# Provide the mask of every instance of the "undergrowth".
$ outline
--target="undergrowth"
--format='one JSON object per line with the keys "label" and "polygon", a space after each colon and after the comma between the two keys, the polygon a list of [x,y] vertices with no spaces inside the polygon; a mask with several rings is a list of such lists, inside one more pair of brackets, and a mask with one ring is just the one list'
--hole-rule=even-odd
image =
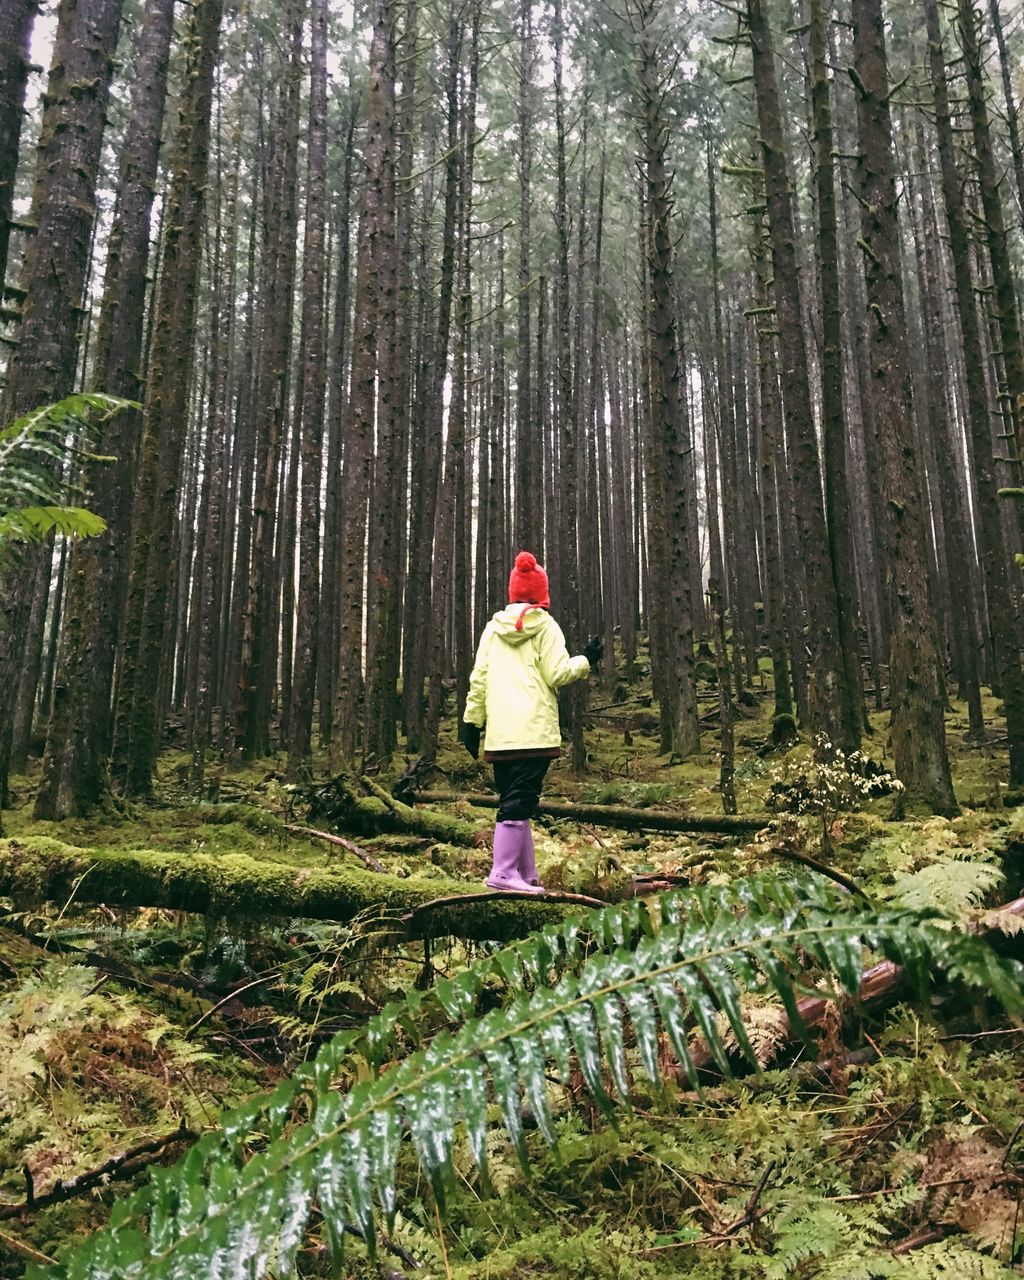
{"label": "undergrowth", "polygon": [[[343,1274],[355,1280],[392,1276],[656,1280],[1005,1280],[1023,1274],[1022,1141],[1021,1031],[964,1008],[910,1008],[825,1028],[820,1069],[793,1057],[778,1033],[778,1003],[758,998],[744,1003],[763,1076],[710,1085],[702,1102],[682,1083],[638,1091],[635,1110],[610,1127],[599,1120],[574,1079],[559,1082],[554,1149],[542,1143],[528,1107],[523,1116],[532,1174],[525,1175],[496,1107],[488,1112],[489,1191],[460,1138],[443,1220],[410,1150],[400,1157],[395,1251],[372,1263],[359,1241],[351,1241]],[[23,1200],[27,1165],[37,1192],[184,1124],[199,1132],[220,1112],[273,1083],[339,1030],[357,1027],[401,993],[456,976],[488,948],[455,942],[396,946],[366,924],[206,922],[165,912],[113,913],[70,903],[10,917],[0,943],[0,1202]],[[972,917],[1022,891],[1024,811],[1000,808],[997,757],[953,738],[954,769],[965,812],[959,819],[891,824],[884,799],[838,817],[830,832],[832,860],[879,904]],[[64,824],[60,838],[82,847],[246,855],[314,867],[338,857],[284,832],[287,798],[276,762],[222,772],[227,804],[193,806],[179,788],[179,761],[167,756],[162,769],[163,806]],[[589,892],[633,874],[671,874],[698,886],[781,865],[771,843],[591,830],[562,822],[538,826],[538,862],[548,884]],[[581,785],[559,764],[548,788],[587,802],[720,813],[714,738],[707,734],[705,754],[677,765],[657,755],[656,735],[597,728],[588,736],[592,768]],[[0,1277],[22,1276],[28,1248],[57,1258],[103,1221],[129,1184],[112,1183],[82,1198],[0,1223]],[[742,812],[762,811],[773,765],[759,750],[770,729],[770,698],[738,726],[737,780]],[[383,841],[372,849],[392,870],[479,878],[485,853]],[[456,789],[488,786],[487,774],[447,740],[439,760]],[[301,1277],[329,1275],[324,1226],[315,1217],[297,1261]],[[31,819],[26,780],[14,780],[19,804],[6,823],[11,834],[55,834]],[[804,852],[821,854],[814,822],[797,823],[795,841]],[[482,1007],[502,1005],[508,994],[497,981],[481,992]],[[878,733],[865,750],[885,764],[885,739]],[[882,1055],[873,1062],[856,1056],[873,1043]]]}

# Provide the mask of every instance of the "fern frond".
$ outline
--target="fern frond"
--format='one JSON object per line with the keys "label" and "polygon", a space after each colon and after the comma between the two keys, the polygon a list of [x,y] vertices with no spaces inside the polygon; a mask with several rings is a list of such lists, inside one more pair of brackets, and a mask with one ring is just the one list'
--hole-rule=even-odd
{"label": "fern frond", "polygon": [[[472,1018],[476,975],[439,986],[438,996],[455,1025],[396,1066],[341,1092],[337,1081],[359,1037],[343,1033],[272,1095],[224,1116],[222,1132],[206,1136],[177,1167],[154,1171],[151,1187],[119,1206],[109,1226],[49,1274],[76,1280],[255,1277],[290,1274],[313,1204],[318,1201],[336,1256],[348,1222],[373,1246],[377,1213],[390,1225],[397,1211],[396,1162],[407,1135],[439,1199],[443,1199],[461,1121],[474,1162],[486,1172],[489,1100],[495,1098],[514,1148],[526,1160],[522,1107],[527,1102],[546,1141],[555,1140],[545,1072],[551,1062],[565,1078],[576,1063],[593,1098],[608,1112],[616,1105],[605,1086],[609,1077],[622,1105],[628,1105],[627,1035],[634,1037],[642,1072],[657,1081],[659,1034],[666,1034],[685,1070],[697,1084],[688,1046],[690,1025],[697,1027],[725,1071],[729,1065],[717,1015],[723,1011],[739,1046],[757,1066],[742,1020],[741,993],[774,991],[796,1024],[796,982],[809,962],[832,974],[846,993],[856,997],[866,948],[904,966],[918,990],[935,974],[955,975],[986,989],[1014,1009],[1023,1006],[1020,966],[996,956],[984,943],[923,914],[855,909],[815,882],[792,884],[762,876],[724,888],[683,892],[661,898],[656,916],[634,903],[585,914],[507,949],[492,959],[517,991],[507,1007]],[[372,1021],[371,1043],[391,1044],[397,1017],[394,1007]],[[423,1001],[412,994],[406,1012],[414,1014]],[[246,1158],[257,1138],[263,1149]]]}
{"label": "fern frond", "polygon": [[891,895],[893,901],[911,910],[936,909],[957,917],[972,909],[982,906],[1005,880],[1000,867],[977,861],[968,861],[951,858],[911,872],[896,875]]}
{"label": "fern frond", "polygon": [[13,542],[40,542],[55,531],[70,537],[95,536],[106,528],[101,518],[68,502],[68,492],[73,489],[74,472],[88,462],[111,461],[89,452],[97,426],[119,412],[138,407],[134,402],[100,393],[81,393],[33,410],[0,429],[0,545]]}
{"label": "fern frond", "polygon": [[52,531],[69,538],[98,536],[106,530],[106,523],[102,518],[84,508],[58,505],[26,507],[0,515],[0,541],[42,542]]}

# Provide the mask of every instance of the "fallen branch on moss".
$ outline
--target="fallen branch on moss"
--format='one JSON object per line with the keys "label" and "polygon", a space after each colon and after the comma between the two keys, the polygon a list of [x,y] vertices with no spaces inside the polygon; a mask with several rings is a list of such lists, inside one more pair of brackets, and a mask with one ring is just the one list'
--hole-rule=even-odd
{"label": "fallen branch on moss", "polygon": [[66,1180],[58,1179],[46,1192],[36,1193],[31,1174],[25,1166],[26,1198],[22,1203],[0,1203],[0,1220],[19,1218],[84,1194],[111,1181],[128,1179],[151,1164],[171,1146],[195,1141],[198,1136],[183,1123],[177,1129],[159,1138],[144,1142],[119,1155],[111,1157],[98,1167]]}
{"label": "fallen branch on moss", "polygon": [[371,779],[363,777],[357,782],[363,793],[358,790],[356,781],[347,775],[340,774],[327,780],[296,790],[296,801],[306,806],[310,821],[325,823],[357,834],[408,833],[424,836],[437,842],[467,847],[479,846],[482,839],[479,828],[464,820],[449,815],[411,807],[393,797]]}
{"label": "fallen branch on moss", "polygon": [[286,830],[293,834],[324,841],[342,848],[354,855],[370,870],[379,874],[387,874],[387,869],[384,865],[353,842],[337,835],[305,827],[294,825],[287,825]]}
{"label": "fallen branch on moss", "polygon": [[[217,857],[200,853],[171,854],[144,850],[84,850],[42,836],[0,841],[0,893],[27,904],[49,901],[129,907],[154,907],[211,915],[235,921],[274,918],[303,918],[345,922],[359,917],[384,921],[406,938],[453,936],[476,941],[508,941],[560,920],[569,907],[535,897],[493,899],[484,888],[448,879],[404,878],[352,868],[323,867],[311,868],[236,854]],[[460,901],[402,921],[419,906],[444,895],[457,895]]]}
{"label": "fallen branch on moss", "polygon": [[[539,813],[550,817],[630,830],[644,829],[692,834],[708,833],[741,836],[754,834],[774,821],[770,816],[731,817],[691,815],[656,809],[594,804],[579,804],[542,800],[538,808]],[[479,793],[462,794],[424,790],[416,795],[417,802],[442,804],[465,803],[476,807],[497,809],[497,796]]]}

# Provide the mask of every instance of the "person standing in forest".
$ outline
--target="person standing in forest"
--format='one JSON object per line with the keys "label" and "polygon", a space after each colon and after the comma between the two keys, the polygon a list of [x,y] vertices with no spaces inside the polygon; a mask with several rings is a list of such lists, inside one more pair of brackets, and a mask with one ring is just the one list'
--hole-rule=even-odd
{"label": "person standing in forest", "polygon": [[478,758],[482,734],[486,726],[485,759],[492,764],[499,800],[493,850],[493,866],[486,882],[492,889],[539,894],[545,892],[537,876],[531,820],[537,809],[543,781],[552,760],[560,755],[561,741],[556,690],[586,677],[603,656],[603,641],[596,636],[589,639],[581,656],[570,657],[563,632],[550,613],[549,577],[532,552],[520,551],[509,578],[508,606],[494,615],[482,633],[472,671],[460,738],[474,759]]}

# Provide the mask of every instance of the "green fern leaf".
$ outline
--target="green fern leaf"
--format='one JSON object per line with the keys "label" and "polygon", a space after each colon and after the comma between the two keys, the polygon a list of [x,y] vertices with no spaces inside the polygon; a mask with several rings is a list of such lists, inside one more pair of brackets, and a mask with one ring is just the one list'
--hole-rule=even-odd
{"label": "green fern leaf", "polygon": [[55,532],[71,537],[91,537],[103,532],[106,526],[98,516],[68,501],[75,479],[86,463],[110,461],[91,452],[89,446],[98,425],[118,412],[138,407],[134,402],[98,393],[82,393],[26,413],[0,430],[0,554],[9,543],[39,543]]}
{"label": "green fern leaf", "polygon": [[[486,1161],[486,1097],[492,1091],[520,1160],[527,1159],[521,1104],[528,1098],[549,1137],[539,1064],[552,1058],[564,1072],[575,1058],[594,1100],[611,1107],[603,1070],[608,1067],[620,1096],[629,1083],[621,1053],[631,1023],[645,1071],[656,1079],[658,1029],[684,1043],[686,1013],[722,1047],[715,1016],[751,977],[795,1008],[795,984],[809,957],[855,998],[865,949],[922,973],[955,974],[989,991],[1014,1010],[1024,1007],[1020,967],[932,916],[905,912],[880,912],[842,900],[816,881],[783,883],[759,876],[723,889],[689,891],[666,898],[646,929],[634,904],[579,915],[573,922],[508,948],[490,963],[511,978],[532,973],[537,987],[519,992],[508,1006],[444,1031],[397,1066],[341,1095],[333,1086],[342,1065],[359,1043],[385,1044],[397,1020],[394,1008],[377,1018],[368,1038],[343,1033],[272,1095],[225,1116],[222,1131],[203,1139],[176,1168],[155,1172],[152,1186],[124,1204],[110,1225],[49,1274],[72,1280],[162,1280],[166,1277],[260,1277],[291,1260],[317,1196],[332,1217],[331,1241],[338,1249],[344,1222],[354,1223],[373,1245],[374,1192],[387,1220],[395,1212],[395,1168],[402,1134],[407,1133],[440,1202],[452,1169],[456,1126],[464,1123],[475,1160]],[[463,1009],[467,1001],[446,988],[443,1003]],[[470,994],[485,965],[459,990]],[[256,1156],[248,1156],[257,1133],[265,1143]],[[140,1236],[139,1224],[148,1219],[149,1237]]]}

